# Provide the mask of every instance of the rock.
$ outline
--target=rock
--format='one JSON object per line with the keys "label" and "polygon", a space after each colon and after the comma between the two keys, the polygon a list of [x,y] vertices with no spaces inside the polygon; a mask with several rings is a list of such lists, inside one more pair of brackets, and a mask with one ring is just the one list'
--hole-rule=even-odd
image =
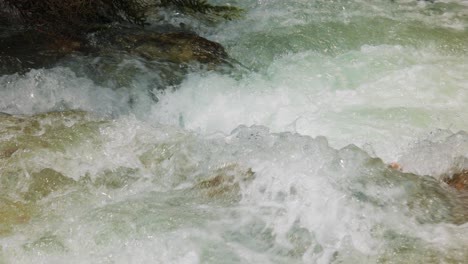
{"label": "rock", "polygon": [[176,63],[183,63],[198,62],[204,64],[219,64],[225,61],[228,57],[227,53],[220,44],[206,39],[188,31],[182,31],[179,29],[173,29],[167,32],[165,27],[163,30],[152,30],[154,31],[139,29],[141,30],[119,30],[103,38],[119,49],[145,58],[149,60],[157,60],[168,61]]}
{"label": "rock", "polygon": [[3,32],[2,37],[0,37],[0,75],[4,74],[23,73],[31,69],[36,68],[50,67],[56,64],[60,59],[74,51],[78,50],[81,46],[79,42],[61,37],[53,37],[42,33],[29,31],[15,31],[11,32]]}
{"label": "rock", "polygon": [[237,164],[231,164],[224,167],[218,169],[213,172],[213,174],[204,179],[197,184],[195,188],[201,191],[210,198],[218,197],[219,198],[223,197],[227,198],[229,197],[235,200],[239,198],[240,185],[249,183],[255,178],[255,174],[251,168],[246,169]]}
{"label": "rock", "polygon": [[174,32],[172,33],[163,33],[151,38],[134,49],[134,52],[147,58],[152,59],[160,59],[167,60],[178,63],[186,63],[194,61],[207,64],[218,64],[227,58],[227,54],[224,49],[220,44],[213,42],[191,33]]}
{"label": "rock", "polygon": [[136,175],[139,171],[136,169],[121,167],[119,168],[111,170],[107,170],[105,171],[95,179],[94,184],[97,188],[103,186],[109,189],[118,189],[132,184],[139,179]]}
{"label": "rock", "polygon": [[79,75],[85,75],[99,85],[116,89],[124,88],[129,89],[134,89],[133,81],[143,78],[151,78],[147,82],[138,84],[138,89],[146,89],[153,100],[158,101],[153,91],[159,90],[172,89],[178,86],[184,79],[188,72],[200,70],[215,70],[223,72],[231,69],[228,55],[221,45],[206,39],[186,30],[172,26],[155,26],[150,29],[145,29],[138,27],[116,27],[100,31],[90,36],[89,44],[83,47],[82,52],[88,52],[91,56],[75,56],[65,66],[72,69]]}
{"label": "rock", "polygon": [[442,180],[450,186],[460,191],[462,190],[467,191],[468,191],[468,170],[463,170],[462,172],[454,174],[450,177],[442,178],[444,179]]}
{"label": "rock", "polygon": [[0,27],[11,27],[18,23],[19,21],[19,20],[15,13],[10,11],[9,9],[4,6],[1,5],[2,0],[1,2],[0,0]]}
{"label": "rock", "polygon": [[46,168],[36,173],[32,173],[32,181],[27,192],[25,194],[25,199],[32,201],[40,200],[48,195],[52,192],[58,190],[64,186],[73,184],[75,181],[54,170],[49,168]]}
{"label": "rock", "polygon": [[5,74],[11,74],[17,72],[21,72],[24,68],[23,64],[21,60],[15,57],[4,54],[4,52],[0,52],[0,75]]}
{"label": "rock", "polygon": [[2,197],[0,200],[0,236],[7,235],[11,233],[15,225],[28,223],[31,218],[32,209],[30,205],[17,201],[13,201]]}
{"label": "rock", "polygon": [[[147,89],[153,100],[158,101],[153,90],[161,90],[175,87],[181,83],[187,73],[193,70],[204,69],[225,71],[232,65],[224,48],[218,43],[208,40],[182,28],[171,26],[161,25],[146,29],[135,26],[117,26],[102,28],[85,39],[81,40],[70,39],[62,36],[52,36],[38,32],[9,30],[0,33],[0,75],[5,74],[24,73],[32,69],[59,66],[68,67],[79,76],[84,75],[91,79],[99,85],[116,89],[123,87],[132,87],[134,81],[141,76],[153,76],[147,84]],[[71,54],[79,56],[67,56]]]}
{"label": "rock", "polygon": [[19,148],[15,146],[8,146],[4,148],[0,147],[0,159],[5,158],[10,158]]}

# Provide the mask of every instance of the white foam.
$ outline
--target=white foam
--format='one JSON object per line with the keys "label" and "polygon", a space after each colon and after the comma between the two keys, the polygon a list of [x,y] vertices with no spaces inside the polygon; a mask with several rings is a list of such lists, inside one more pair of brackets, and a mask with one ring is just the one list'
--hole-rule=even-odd
{"label": "white foam", "polygon": [[184,82],[179,90],[160,96],[160,104],[154,105],[150,119],[165,124],[179,125],[182,119],[185,128],[206,133],[221,132],[228,133],[240,124],[251,125],[255,124],[267,126],[274,131],[290,131],[312,136],[325,135],[336,148],[352,143],[362,146],[369,144],[375,148],[379,156],[391,161],[396,159],[404,147],[436,129],[447,128],[457,130],[466,128],[468,117],[464,108],[468,98],[468,82],[466,82],[466,64],[462,58],[435,54],[431,51],[416,51],[409,47],[385,46],[365,46],[359,51],[352,51],[337,57],[330,57],[311,52],[287,55],[275,61],[264,75],[251,74],[240,80],[217,74],[199,75],[193,74]]}
{"label": "white foam", "polygon": [[[253,261],[272,262],[277,258],[287,261],[302,258],[319,263],[327,263],[350,252],[364,258],[390,253],[406,237],[415,241],[414,258],[419,256],[418,250],[434,250],[441,247],[441,258],[468,243],[464,238],[453,239],[451,234],[462,230],[463,226],[445,226],[445,221],[452,221],[450,196],[440,196],[420,184],[421,179],[390,172],[386,165],[353,145],[341,150],[332,149],[324,137],[314,138],[288,133],[272,133],[265,127],[238,127],[230,135],[216,134],[209,137],[168,126],[153,126],[132,118],[120,118],[111,122],[96,122],[97,128],[76,138],[75,147],[64,151],[38,152],[31,150],[20,159],[11,160],[8,167],[49,167],[77,180],[86,176],[93,182],[105,175],[134,178],[121,187],[109,187],[97,185],[72,186],[68,191],[59,189],[39,202],[36,207],[46,216],[33,219],[34,224],[17,227],[16,241],[3,248],[5,259],[19,259],[24,263],[58,263],[72,256],[77,262],[112,261],[116,263],[158,261],[180,263],[203,263],[211,258],[215,262],[229,255],[233,263]],[[240,202],[225,203],[215,195],[206,199],[196,187],[201,181],[225,174],[234,175],[239,183]],[[254,177],[248,183],[241,180],[250,168]],[[433,233],[434,228],[438,229],[437,236],[445,241],[443,245],[431,243],[437,239]],[[49,131],[41,135],[56,134],[62,131]],[[434,201],[427,206],[426,199]],[[302,240],[294,238],[303,234]]]}
{"label": "white foam", "polygon": [[57,67],[50,69],[44,69],[32,70],[23,75],[14,74],[0,77],[0,99],[0,111],[12,114],[31,114],[52,111],[60,111],[72,109],[84,110],[98,113],[109,116],[124,112],[128,109],[128,102],[129,98],[126,94],[117,92],[107,88],[97,86],[90,80],[82,77],[78,77],[70,70],[66,68]]}
{"label": "white foam", "polygon": [[402,170],[422,175],[430,175],[436,177],[446,176],[454,173],[458,173],[464,170],[468,169],[468,137],[467,133],[462,131],[454,134],[450,131],[438,131],[437,133],[433,133],[428,139],[422,140],[410,146],[408,150],[404,152],[398,161],[398,163]]}

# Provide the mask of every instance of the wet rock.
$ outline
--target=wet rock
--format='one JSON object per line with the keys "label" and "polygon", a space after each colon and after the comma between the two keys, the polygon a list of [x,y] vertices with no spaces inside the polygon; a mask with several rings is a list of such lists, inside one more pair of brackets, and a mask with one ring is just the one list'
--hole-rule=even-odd
{"label": "wet rock", "polygon": [[24,72],[28,67],[28,65],[26,65],[19,59],[18,58],[6,55],[0,55],[0,75],[7,74],[12,74],[18,72]]}
{"label": "wet rock", "polygon": [[109,42],[113,47],[150,60],[157,60],[168,61],[176,63],[185,63],[198,62],[204,64],[219,64],[225,61],[228,57],[227,53],[220,44],[206,39],[197,35],[193,32],[183,31],[179,29],[172,29],[168,32],[166,28],[151,30],[124,29],[113,32],[107,32],[103,35],[105,40]]}
{"label": "wet rock", "polygon": [[455,224],[464,224],[468,222],[468,170],[465,169],[458,173],[453,174],[453,175],[442,178],[442,181],[452,188],[456,190],[455,192],[451,192],[455,198],[454,204],[453,213],[456,218]]}
{"label": "wet rock", "polygon": [[209,198],[214,198],[229,197],[235,199],[239,198],[239,193],[241,184],[249,183],[254,179],[255,175],[251,168],[246,169],[237,164],[231,164],[222,168],[215,170],[212,175],[204,179],[197,184],[195,188],[198,189]]}
{"label": "wet rock", "polygon": [[[150,29],[144,29],[136,27],[117,27],[109,29],[90,35],[89,44],[83,47],[82,51],[88,52],[88,56],[73,56],[72,60],[61,65],[70,68],[80,76],[82,75],[92,79],[98,85],[115,89],[129,89],[128,93],[132,95],[135,89],[141,89],[140,93],[145,90],[154,101],[158,101],[155,91],[176,88],[184,79],[188,72],[203,70],[215,70],[223,72],[232,68],[227,54],[221,45],[206,39],[186,30],[171,26],[155,26]],[[138,105],[138,98],[128,103]],[[137,80],[149,80],[142,83]],[[134,85],[135,81],[139,84]]]}
{"label": "wet rock", "polygon": [[0,3],[0,28],[3,27],[10,27],[19,22],[18,18],[15,14],[15,13],[10,11],[9,9],[4,6],[1,5],[1,0]]}
{"label": "wet rock", "polygon": [[52,192],[58,190],[63,187],[67,185],[73,184],[75,181],[50,168],[46,168],[37,173],[32,173],[32,181],[26,194],[25,195],[25,199],[35,201],[44,198]]}
{"label": "wet rock", "polygon": [[15,225],[27,223],[31,218],[31,210],[30,206],[24,203],[3,198],[0,198],[0,235],[7,235],[11,233],[13,228]]}
{"label": "wet rock", "polygon": [[138,178],[137,174],[139,170],[130,168],[121,167],[113,170],[107,170],[97,177],[94,183],[95,186],[98,187],[103,186],[110,189],[118,189],[123,188],[130,185],[139,179]]}
{"label": "wet rock", "polygon": [[31,69],[48,67],[52,66],[65,56],[81,48],[80,42],[56,36],[55,37],[37,32],[27,31],[8,31],[1,34],[0,41],[0,75],[18,73],[23,73]]}
{"label": "wet rock", "polygon": [[10,158],[19,148],[15,146],[8,146],[4,148],[0,147],[0,159],[5,158]]}
{"label": "wet rock", "polygon": [[[17,31],[0,32],[0,75],[7,74],[24,73],[32,69],[60,66],[69,68],[79,76],[85,76],[101,86],[117,89],[122,87],[132,89],[136,86],[147,91],[154,101],[158,101],[155,91],[175,88],[182,82],[188,72],[202,70],[218,70],[223,71],[231,69],[232,65],[224,48],[218,43],[208,40],[182,28],[171,26],[161,25],[146,29],[135,26],[116,26],[103,28],[91,34],[85,39],[80,40],[67,38],[60,36],[50,36],[39,32]],[[150,75],[150,81],[133,85],[136,80],[147,79]],[[134,92],[129,90],[130,95]]]}
{"label": "wet rock", "polygon": [[443,181],[449,185],[450,186],[460,191],[462,190],[467,191],[468,191],[468,170],[463,170],[462,172],[451,175],[453,176],[443,178]]}
{"label": "wet rock", "polygon": [[34,250],[37,252],[45,253],[45,252],[49,253],[54,252],[62,252],[66,250],[67,249],[62,240],[59,236],[51,234],[52,233],[46,233],[45,235],[34,241],[23,245],[23,249],[30,251]]}
{"label": "wet rock", "polygon": [[227,54],[224,49],[220,44],[213,42],[191,33],[181,32],[175,32],[171,33],[165,33],[150,37],[150,39],[137,46],[133,51],[145,57],[152,59],[154,58],[167,60],[179,63],[186,63],[194,61],[209,64],[213,63],[216,64],[220,63],[227,58]]}

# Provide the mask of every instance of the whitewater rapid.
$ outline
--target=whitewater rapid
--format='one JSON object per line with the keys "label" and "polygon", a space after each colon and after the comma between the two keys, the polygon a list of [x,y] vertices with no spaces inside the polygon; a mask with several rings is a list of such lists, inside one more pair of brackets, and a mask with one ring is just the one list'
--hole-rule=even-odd
{"label": "whitewater rapid", "polygon": [[[123,86],[113,86],[114,75],[95,77],[83,69],[97,62],[94,58],[71,57],[50,69],[33,69],[25,73],[0,76],[0,113],[0,142],[0,263],[464,263],[468,258],[468,201],[460,198],[460,193],[441,181],[442,177],[468,168],[468,34],[467,1],[273,1],[231,1],[246,10],[243,17],[212,27],[188,17],[166,13],[162,15],[170,24],[185,23],[200,34],[223,45],[232,58],[241,64],[226,72],[194,69],[177,85],[161,91],[155,84],[155,73],[143,65],[140,58],[126,57],[116,67],[119,76],[136,69]],[[388,167],[395,162],[399,169]]]}

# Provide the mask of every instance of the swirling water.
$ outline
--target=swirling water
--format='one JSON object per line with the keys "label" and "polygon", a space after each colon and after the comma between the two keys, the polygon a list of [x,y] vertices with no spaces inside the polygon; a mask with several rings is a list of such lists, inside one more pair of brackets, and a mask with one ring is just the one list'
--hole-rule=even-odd
{"label": "swirling water", "polygon": [[[102,70],[97,77],[85,69],[95,58],[73,57],[53,68],[32,70],[26,73],[0,76],[0,111],[11,115],[0,115],[0,263],[466,263],[468,259],[468,203],[460,197],[460,193],[440,181],[442,176],[468,167],[468,5],[467,1],[308,1],[251,0],[231,2],[246,9],[244,16],[213,27],[183,16],[167,16],[167,23],[187,23],[205,37],[223,44],[232,58],[244,65],[229,73],[194,70],[178,86],[162,91],[154,84],[158,79],[153,69],[142,64],[140,58],[126,57],[116,63],[114,74]],[[402,170],[389,168],[390,162],[397,162]],[[130,65],[134,75],[125,76]]]}

